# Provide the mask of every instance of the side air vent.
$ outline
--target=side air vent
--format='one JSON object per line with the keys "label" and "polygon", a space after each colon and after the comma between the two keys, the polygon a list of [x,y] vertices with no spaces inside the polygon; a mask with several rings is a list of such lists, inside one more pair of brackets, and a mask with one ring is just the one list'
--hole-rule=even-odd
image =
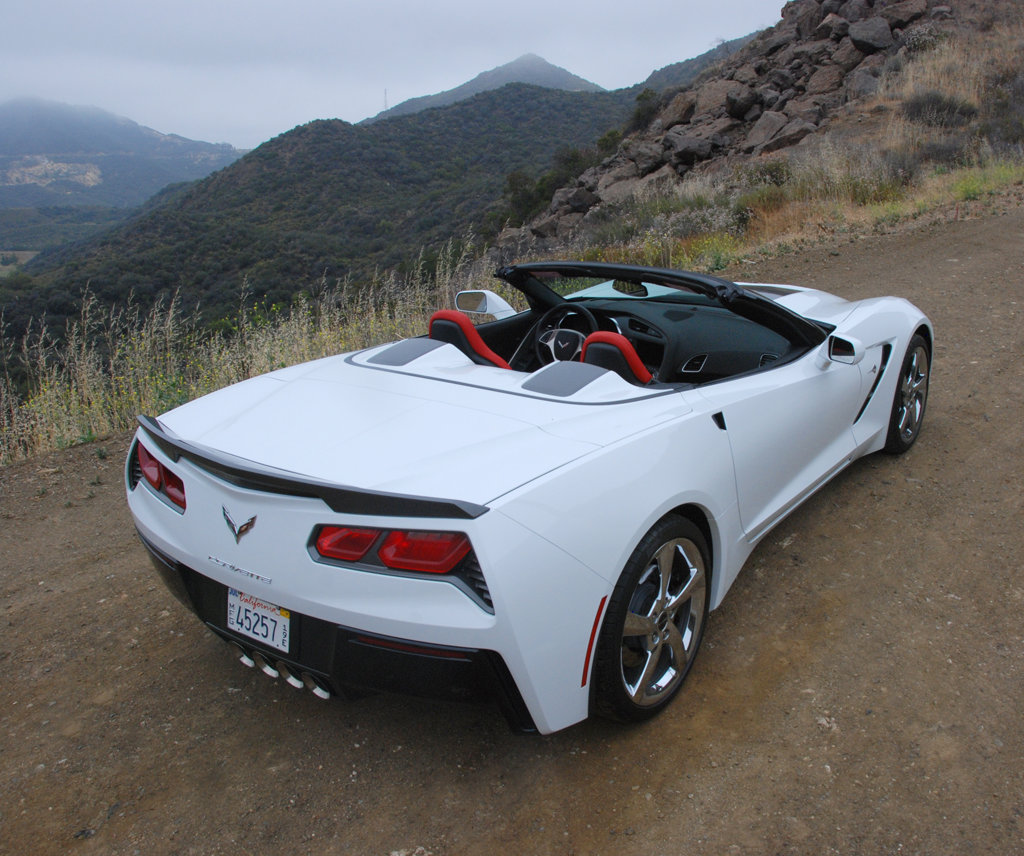
{"label": "side air vent", "polygon": [[682,367],[681,372],[686,373],[698,373],[703,370],[708,358],[708,354],[701,354],[690,358]]}
{"label": "side air vent", "polygon": [[470,553],[456,572],[472,590],[487,609],[493,614],[493,603],[481,568],[474,554]]}
{"label": "side air vent", "polygon": [[779,354],[765,353],[761,355],[759,362],[759,367],[763,367],[772,363],[779,359]]}

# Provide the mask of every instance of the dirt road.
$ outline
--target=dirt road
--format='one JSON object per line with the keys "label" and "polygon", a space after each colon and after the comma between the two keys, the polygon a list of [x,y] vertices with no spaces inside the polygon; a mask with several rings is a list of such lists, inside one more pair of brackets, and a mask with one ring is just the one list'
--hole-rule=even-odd
{"label": "dirt road", "polygon": [[903,459],[876,456],[856,464],[767,536],[709,625],[705,649],[676,705],[654,722],[632,729],[594,720],[547,738],[512,736],[496,710],[379,696],[352,703],[324,702],[244,668],[161,587],[133,533],[123,498],[121,472],[126,436],[0,470],[0,840],[2,854],[104,853],[601,854],[1007,854],[1024,851],[1024,512],[1024,207],[993,215],[965,208],[918,230],[832,242],[727,272],[738,279],[798,282],[856,298],[888,293],[907,296],[930,314],[938,329],[931,396],[922,439]]}

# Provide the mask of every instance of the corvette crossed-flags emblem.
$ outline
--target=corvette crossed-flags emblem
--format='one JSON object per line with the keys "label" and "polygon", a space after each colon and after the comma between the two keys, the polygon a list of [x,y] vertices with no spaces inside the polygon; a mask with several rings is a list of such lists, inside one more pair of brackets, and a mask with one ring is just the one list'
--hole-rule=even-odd
{"label": "corvette crossed-flags emblem", "polygon": [[235,538],[236,544],[239,543],[240,539],[254,527],[257,517],[253,516],[241,525],[236,525],[226,507],[222,506],[222,510],[224,518],[228,526]]}

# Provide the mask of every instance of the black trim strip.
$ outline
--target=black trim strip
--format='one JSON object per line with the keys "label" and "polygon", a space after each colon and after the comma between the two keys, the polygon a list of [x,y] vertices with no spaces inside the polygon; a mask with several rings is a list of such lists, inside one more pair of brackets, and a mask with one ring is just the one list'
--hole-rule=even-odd
{"label": "black trim strip", "polygon": [[137,421],[155,444],[175,462],[183,457],[216,477],[242,488],[292,496],[319,498],[335,512],[375,516],[475,519],[490,510],[485,506],[459,500],[414,496],[358,489],[316,480],[268,467],[225,453],[199,446],[173,436],[154,418],[140,414]]}

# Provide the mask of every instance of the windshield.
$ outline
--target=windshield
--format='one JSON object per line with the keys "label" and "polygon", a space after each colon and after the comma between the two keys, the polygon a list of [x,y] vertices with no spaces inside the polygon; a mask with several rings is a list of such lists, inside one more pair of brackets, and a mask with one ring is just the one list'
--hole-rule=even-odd
{"label": "windshield", "polygon": [[568,276],[558,271],[531,271],[532,276],[552,292],[568,300],[601,299],[641,300],[646,299],[707,303],[708,297],[682,285],[656,283],[643,278],[617,278],[611,279],[601,276]]}

